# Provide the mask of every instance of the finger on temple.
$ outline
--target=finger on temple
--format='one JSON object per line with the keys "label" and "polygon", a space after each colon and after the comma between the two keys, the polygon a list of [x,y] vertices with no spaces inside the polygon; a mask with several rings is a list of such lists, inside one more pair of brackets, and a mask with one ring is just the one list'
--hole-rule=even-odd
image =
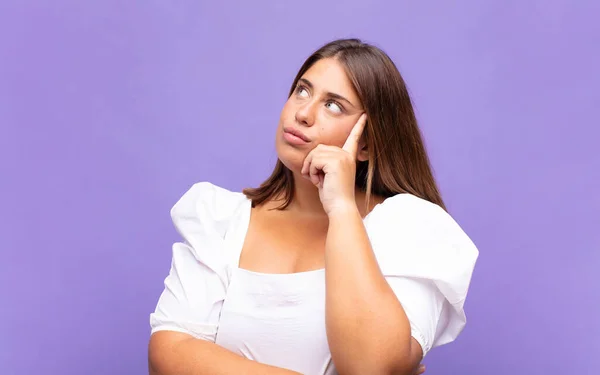
{"label": "finger on temple", "polygon": [[365,126],[367,117],[365,113],[363,113],[357,122],[354,126],[347,139],[343,147],[342,148],[353,155],[356,155],[358,151],[358,144]]}

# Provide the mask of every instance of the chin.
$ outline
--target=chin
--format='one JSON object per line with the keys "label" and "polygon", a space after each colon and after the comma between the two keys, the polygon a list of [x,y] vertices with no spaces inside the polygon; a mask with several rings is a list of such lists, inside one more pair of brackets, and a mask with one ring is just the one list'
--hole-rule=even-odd
{"label": "chin", "polygon": [[276,142],[276,152],[279,160],[290,170],[295,173],[299,173],[301,169],[305,159],[308,153],[306,150],[298,149],[287,143],[281,139],[281,135],[278,131],[278,136]]}

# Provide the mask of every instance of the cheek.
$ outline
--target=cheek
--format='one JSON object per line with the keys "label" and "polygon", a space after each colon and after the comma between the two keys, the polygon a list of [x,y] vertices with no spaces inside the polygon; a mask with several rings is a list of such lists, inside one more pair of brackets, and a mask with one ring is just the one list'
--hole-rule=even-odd
{"label": "cheek", "polygon": [[336,146],[341,147],[345,142],[347,138],[351,131],[352,125],[347,123],[347,121],[335,121],[328,124],[321,125],[319,128],[320,132],[320,143],[328,145]]}
{"label": "cheek", "polygon": [[284,105],[281,111],[280,118],[283,121],[288,121],[292,118],[293,118],[295,113],[295,109],[292,103],[291,103],[289,99]]}

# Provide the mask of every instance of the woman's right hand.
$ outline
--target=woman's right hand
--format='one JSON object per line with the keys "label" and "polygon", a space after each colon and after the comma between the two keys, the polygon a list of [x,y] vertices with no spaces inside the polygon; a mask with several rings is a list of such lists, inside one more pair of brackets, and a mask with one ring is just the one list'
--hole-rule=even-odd
{"label": "woman's right hand", "polygon": [[419,375],[424,373],[425,371],[425,365],[421,364],[420,364],[417,369],[415,373],[415,375]]}

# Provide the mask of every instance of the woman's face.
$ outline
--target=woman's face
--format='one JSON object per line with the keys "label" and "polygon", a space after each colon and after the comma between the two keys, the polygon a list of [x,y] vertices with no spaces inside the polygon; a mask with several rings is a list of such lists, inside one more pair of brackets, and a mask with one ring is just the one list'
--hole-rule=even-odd
{"label": "woman's face", "polygon": [[319,144],[331,145],[341,147],[344,143],[360,116],[364,111],[356,93],[342,66],[334,59],[329,58],[317,61],[299,80],[294,92],[289,98],[283,108],[276,134],[276,148],[278,156],[284,165],[294,172],[299,172],[308,153]]}

